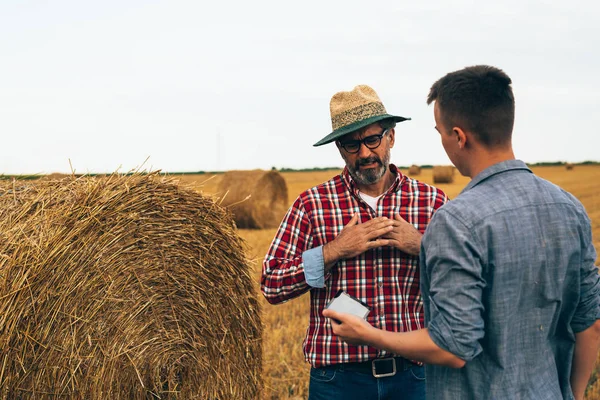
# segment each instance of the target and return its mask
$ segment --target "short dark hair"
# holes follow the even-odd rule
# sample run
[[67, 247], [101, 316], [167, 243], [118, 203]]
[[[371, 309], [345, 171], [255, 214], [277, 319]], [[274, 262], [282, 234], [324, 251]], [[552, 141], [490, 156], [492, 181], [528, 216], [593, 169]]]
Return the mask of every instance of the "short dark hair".
[[511, 139], [514, 122], [515, 103], [511, 85], [512, 81], [508, 75], [498, 68], [484, 65], [477, 65], [449, 73], [434, 83], [431, 88], [427, 100], [427, 105], [436, 100], [442, 120], [446, 127], [458, 126], [473, 133], [477, 137], [478, 141], [487, 147], [501, 146], [507, 144]]

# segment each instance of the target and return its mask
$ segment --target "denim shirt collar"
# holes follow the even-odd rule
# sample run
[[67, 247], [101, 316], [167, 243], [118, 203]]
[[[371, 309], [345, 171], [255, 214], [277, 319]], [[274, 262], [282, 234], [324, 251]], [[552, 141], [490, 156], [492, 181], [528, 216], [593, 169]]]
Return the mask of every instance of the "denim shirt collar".
[[524, 170], [533, 173], [524, 162], [520, 160], [508, 160], [493, 165], [487, 168], [481, 172], [471, 180], [467, 186], [461, 191], [461, 194], [471, 189], [485, 180], [495, 175], [505, 172], [515, 170]]

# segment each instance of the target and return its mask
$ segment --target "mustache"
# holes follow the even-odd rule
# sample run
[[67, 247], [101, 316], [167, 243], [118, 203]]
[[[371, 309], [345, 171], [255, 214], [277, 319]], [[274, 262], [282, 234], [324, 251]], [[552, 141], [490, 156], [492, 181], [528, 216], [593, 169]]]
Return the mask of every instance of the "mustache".
[[372, 156], [365, 158], [356, 160], [355, 165], [355, 169], [357, 169], [358, 170], [360, 166], [367, 165], [372, 163], [376, 163], [382, 166], [382, 163], [380, 159], [376, 156]]

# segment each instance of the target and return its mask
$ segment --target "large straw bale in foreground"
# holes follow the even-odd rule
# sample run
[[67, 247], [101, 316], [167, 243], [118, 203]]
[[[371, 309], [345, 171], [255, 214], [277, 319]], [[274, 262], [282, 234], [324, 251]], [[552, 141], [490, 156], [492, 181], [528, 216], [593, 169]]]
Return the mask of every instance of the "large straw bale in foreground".
[[209, 199], [153, 174], [29, 182], [0, 182], [0, 397], [4, 399], [34, 398], [105, 399], [255, 399], [261, 387], [261, 327], [258, 304], [240, 240], [226, 211]]
[[433, 183], [452, 183], [454, 174], [454, 166], [434, 166], [432, 174], [433, 174]]
[[235, 222], [239, 228], [252, 229], [277, 228], [288, 207], [288, 192], [286, 183], [283, 177], [276, 171], [251, 170], [253, 171], [230, 171], [224, 174], [220, 183], [218, 190], [222, 198], [222, 205], [230, 209], [234, 215]]

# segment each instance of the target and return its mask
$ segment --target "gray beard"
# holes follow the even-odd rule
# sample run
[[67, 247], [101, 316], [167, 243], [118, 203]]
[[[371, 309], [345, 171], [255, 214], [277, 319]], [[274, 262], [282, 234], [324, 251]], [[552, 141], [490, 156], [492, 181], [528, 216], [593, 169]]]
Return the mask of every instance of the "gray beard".
[[[365, 185], [370, 185], [378, 182], [385, 174], [388, 168], [390, 157], [390, 152], [389, 149], [384, 155], [382, 159], [374, 155], [364, 159], [358, 159], [353, 166], [349, 163], [345, 156], [343, 156], [350, 175], [358, 184]], [[369, 164], [375, 162], [379, 165], [375, 168], [370, 168], [362, 171], [359, 166]]]

